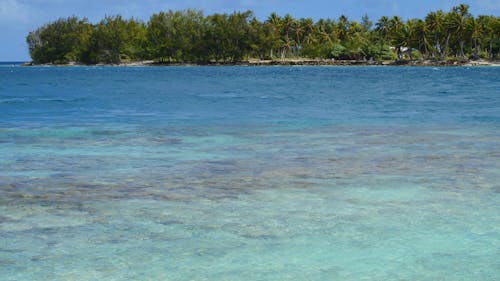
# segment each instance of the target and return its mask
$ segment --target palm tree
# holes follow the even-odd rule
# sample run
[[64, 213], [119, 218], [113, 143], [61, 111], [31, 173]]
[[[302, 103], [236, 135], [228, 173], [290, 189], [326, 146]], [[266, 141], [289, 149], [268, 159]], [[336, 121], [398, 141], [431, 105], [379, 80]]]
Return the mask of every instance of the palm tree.
[[389, 38], [390, 26], [390, 21], [388, 17], [386, 16], [382, 16], [376, 24], [376, 28], [375, 29], [380, 35], [380, 41], [381, 47], [387, 42]]
[[275, 12], [273, 12], [268, 18], [266, 22], [270, 23], [277, 27], [280, 26], [282, 20], [280, 16]]
[[433, 57], [442, 56], [443, 52], [442, 39], [444, 31], [445, 14], [441, 9], [435, 12], [431, 12], [426, 16], [425, 21], [426, 25], [426, 29], [430, 31], [431, 41], [432, 39], [433, 53]]
[[467, 22], [470, 15], [468, 11], [470, 6], [462, 4], [453, 8], [451, 13], [448, 14], [447, 21], [447, 25], [450, 32], [454, 35], [458, 42], [459, 46], [459, 53], [456, 55], [465, 58], [464, 49], [464, 44], [467, 26]]
[[321, 19], [316, 23], [314, 30], [315, 34], [313, 36], [317, 43], [325, 45], [325, 44], [329, 45], [333, 45], [333, 44], [336, 40], [334, 30], [335, 30], [334, 25], [334, 24], [331, 20], [327, 20]]
[[283, 44], [282, 47], [282, 52], [281, 57], [284, 58], [288, 53], [289, 52], [293, 50], [294, 43], [291, 35], [293, 30], [293, 27], [295, 23], [295, 21], [291, 15], [290, 14], [286, 14], [284, 18], [282, 19], [281, 24], [281, 39]]
[[272, 46], [270, 50], [270, 57], [273, 58], [274, 56], [273, 52], [275, 47], [276, 48], [281, 48], [281, 42], [280, 35], [281, 27], [283, 20], [277, 13], [273, 12], [268, 18], [265, 24], [267, 24], [270, 28], [268, 39], [273, 41]]
[[313, 35], [313, 33], [315, 29], [315, 25], [313, 19], [309, 18], [305, 18], [307, 19], [302, 19], [300, 20], [300, 24], [302, 27], [304, 34], [303, 43], [309, 44]]
[[467, 22], [467, 26], [468, 32], [470, 35], [471, 41], [471, 46], [473, 46], [473, 56], [475, 60], [479, 57], [480, 45], [480, 40], [482, 36], [483, 30], [482, 32], [482, 27], [477, 20], [473, 17], [469, 17]]
[[398, 59], [402, 59], [402, 47], [405, 45], [406, 35], [404, 34], [405, 30], [403, 30], [405, 26], [400, 16], [394, 16], [389, 22], [389, 36], [393, 44], [395, 45], [397, 53]]
[[495, 36], [495, 22], [498, 21], [494, 16], [488, 16], [480, 15], [477, 19], [477, 23], [479, 27], [482, 32], [480, 38], [481, 40], [484, 44], [479, 43], [481, 47], [481, 45], [488, 46], [486, 49], [489, 58], [492, 58], [493, 54], [493, 43], [495, 39], [495, 38], [499, 38], [497, 34], [497, 36]]
[[348, 35], [348, 32], [350, 24], [348, 19], [345, 15], [341, 15], [339, 18], [337, 25], [337, 36], [342, 42], [346, 40]]
[[411, 61], [412, 59], [413, 61], [412, 52], [415, 49], [420, 50], [419, 47], [420, 47], [419, 36], [418, 31], [419, 33], [419, 20], [417, 19], [412, 19], [407, 21], [403, 28], [401, 32], [403, 36], [403, 43], [402, 41], [403, 46], [407, 47], [407, 52]]
[[300, 49], [302, 44], [305, 32], [304, 28], [303, 27], [299, 21], [294, 20], [291, 29], [292, 29], [292, 33], [294, 33], [295, 38], [294, 36], [295, 45], [293, 50], [296, 52]]
[[426, 57], [428, 57], [428, 43], [427, 39], [428, 33], [427, 27], [424, 21], [420, 19], [417, 19], [415, 23], [415, 27], [414, 34], [416, 41], [418, 42], [417, 45], [418, 50]]

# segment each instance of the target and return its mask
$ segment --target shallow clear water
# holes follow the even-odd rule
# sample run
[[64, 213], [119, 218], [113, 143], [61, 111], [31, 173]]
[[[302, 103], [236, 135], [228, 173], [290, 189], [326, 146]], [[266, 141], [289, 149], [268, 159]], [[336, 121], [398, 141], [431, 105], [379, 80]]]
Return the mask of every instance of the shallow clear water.
[[500, 280], [500, 68], [313, 67], [82, 67], [62, 68], [0, 66], [0, 280]]

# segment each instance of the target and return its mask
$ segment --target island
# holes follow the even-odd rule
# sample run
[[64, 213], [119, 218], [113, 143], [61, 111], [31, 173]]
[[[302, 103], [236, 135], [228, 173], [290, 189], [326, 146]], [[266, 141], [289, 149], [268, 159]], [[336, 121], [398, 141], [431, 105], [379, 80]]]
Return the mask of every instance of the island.
[[404, 20], [398, 16], [389, 17], [384, 16], [374, 23], [366, 14], [360, 21], [352, 20], [343, 15], [335, 19], [295, 18], [288, 14], [282, 17], [273, 12], [266, 20], [259, 20], [252, 11], [205, 15], [197, 10], [170, 11], [153, 14], [147, 22], [132, 18], [126, 19], [119, 15], [107, 16], [98, 23], [90, 23], [88, 19], [73, 16], [48, 23], [29, 33], [27, 40], [32, 61], [29, 65], [49, 64], [58, 65], [180, 65], [188, 64], [207, 65], [404, 65], [485, 65], [498, 64], [500, 49], [500, 17], [492, 15], [471, 16], [468, 5], [460, 4], [447, 12], [440, 10], [428, 13], [425, 18]]

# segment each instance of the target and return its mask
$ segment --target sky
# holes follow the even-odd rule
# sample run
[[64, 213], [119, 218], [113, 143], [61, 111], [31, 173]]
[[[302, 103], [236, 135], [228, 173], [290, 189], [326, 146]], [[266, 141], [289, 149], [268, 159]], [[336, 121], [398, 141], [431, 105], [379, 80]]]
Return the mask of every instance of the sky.
[[500, 16], [500, 0], [464, 0], [458, 1], [448, 0], [308, 0], [147, 0], [5, 0], [0, 0], [0, 61], [30, 61], [25, 38], [29, 32], [46, 23], [61, 17], [75, 16], [86, 17], [92, 22], [97, 22], [106, 15], [113, 15], [120, 14], [128, 18], [133, 17], [147, 21], [151, 14], [164, 10], [177, 10], [191, 8], [203, 10], [206, 14], [249, 10], [253, 10], [259, 19], [264, 19], [273, 12], [283, 15], [289, 13], [295, 17], [310, 17], [314, 19], [325, 18], [337, 18], [343, 14], [350, 18], [359, 20], [364, 14], [368, 14], [374, 22], [383, 15], [391, 16], [398, 15], [405, 19], [418, 17], [423, 18], [430, 11], [441, 9], [448, 11], [453, 7], [461, 3], [469, 4], [474, 15], [483, 14]]

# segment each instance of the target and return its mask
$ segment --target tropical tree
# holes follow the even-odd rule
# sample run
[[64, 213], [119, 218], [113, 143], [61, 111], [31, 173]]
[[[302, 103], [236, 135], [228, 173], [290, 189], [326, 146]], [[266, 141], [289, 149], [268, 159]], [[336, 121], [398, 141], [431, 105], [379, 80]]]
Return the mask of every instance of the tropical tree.
[[389, 36], [391, 40], [392, 45], [396, 48], [398, 59], [402, 59], [402, 49], [408, 42], [406, 41], [408, 36], [407, 37], [407, 33], [408, 33], [402, 20], [400, 16], [394, 16], [389, 22]]
[[464, 58], [465, 57], [464, 50], [464, 44], [466, 39], [466, 35], [468, 18], [470, 18], [469, 10], [469, 6], [462, 3], [460, 6], [454, 7], [450, 13], [449, 12], [446, 18], [447, 20], [446, 24], [451, 35], [455, 38], [458, 43], [458, 52], [457, 56]]
[[123, 60], [135, 60], [142, 59], [146, 56], [145, 52], [147, 36], [145, 24], [135, 19], [125, 19], [119, 15], [114, 16], [107, 16], [100, 22], [96, 26], [92, 38], [92, 45], [90, 48], [90, 60], [95, 63], [99, 62], [110, 63], [115, 63], [119, 64]]
[[391, 26], [389, 18], [386, 16], [382, 16], [376, 24], [376, 32], [378, 32], [380, 44], [382, 46], [388, 42], [390, 35]]
[[427, 28], [426, 29], [430, 31], [428, 41], [430, 41], [432, 48], [432, 58], [442, 57], [443, 53], [443, 40], [445, 29], [444, 24], [445, 26], [445, 14], [441, 9], [435, 12], [431, 12], [426, 16], [425, 20]]
[[66, 63], [72, 61], [81, 61], [88, 48], [90, 37], [93, 31], [92, 25], [88, 23], [86, 18], [80, 19], [74, 16], [66, 18], [61, 18], [53, 22], [47, 24], [28, 34], [27, 41], [31, 57], [36, 63]]

